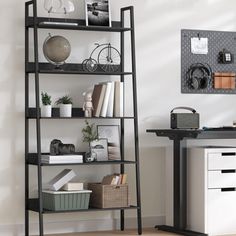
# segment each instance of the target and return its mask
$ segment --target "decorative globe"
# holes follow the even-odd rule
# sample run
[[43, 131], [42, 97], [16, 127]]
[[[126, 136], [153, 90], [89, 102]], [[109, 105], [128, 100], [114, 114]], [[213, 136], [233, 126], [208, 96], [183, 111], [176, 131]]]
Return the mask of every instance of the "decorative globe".
[[43, 52], [45, 57], [49, 62], [58, 66], [64, 64], [66, 60], [70, 55], [71, 51], [71, 47], [69, 42], [65, 37], [57, 35], [58, 36], [51, 36], [49, 33], [49, 35], [46, 39], [43, 46]]

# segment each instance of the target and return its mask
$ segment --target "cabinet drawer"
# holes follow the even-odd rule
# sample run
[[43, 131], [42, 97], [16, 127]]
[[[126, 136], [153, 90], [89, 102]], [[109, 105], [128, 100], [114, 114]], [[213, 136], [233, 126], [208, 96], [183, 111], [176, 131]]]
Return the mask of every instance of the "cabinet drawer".
[[236, 169], [236, 153], [234, 152], [221, 152], [217, 153], [209, 153], [208, 156], [208, 170], [221, 170]]
[[236, 222], [236, 191], [223, 191], [220, 189], [209, 189], [208, 192], [208, 202], [207, 200], [208, 212], [207, 220], [208, 222], [207, 233], [213, 235], [234, 234], [236, 234], [236, 224], [233, 222]]
[[230, 171], [226, 170], [224, 171], [208, 171], [208, 188], [225, 188], [236, 187], [236, 175], [235, 170]]

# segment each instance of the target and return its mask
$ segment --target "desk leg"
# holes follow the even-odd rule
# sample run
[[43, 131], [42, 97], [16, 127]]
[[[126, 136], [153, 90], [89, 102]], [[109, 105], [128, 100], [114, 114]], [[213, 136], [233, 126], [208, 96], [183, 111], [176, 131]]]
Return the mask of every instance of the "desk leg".
[[174, 151], [173, 155], [174, 159], [174, 177], [173, 181], [174, 185], [174, 197], [173, 195], [174, 201], [174, 227], [175, 227], [182, 230], [186, 228], [187, 210], [187, 163], [186, 156], [187, 152], [186, 147], [186, 140], [176, 139], [174, 141]]
[[186, 230], [187, 216], [187, 155], [186, 142], [184, 139], [176, 138], [172, 141], [174, 141], [173, 151], [174, 165], [174, 174], [173, 178], [175, 179], [173, 180], [174, 186], [174, 197], [173, 195], [174, 201], [174, 215], [173, 213], [174, 221], [174, 226], [168, 226], [164, 225], [160, 226], [156, 226], [159, 230], [190, 236], [192, 236], [207, 235], [202, 233]]

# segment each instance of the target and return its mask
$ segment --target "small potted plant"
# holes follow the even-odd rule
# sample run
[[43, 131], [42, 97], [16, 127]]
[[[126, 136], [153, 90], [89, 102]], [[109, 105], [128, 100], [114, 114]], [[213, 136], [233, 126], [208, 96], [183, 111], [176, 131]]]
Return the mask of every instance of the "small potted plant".
[[56, 105], [59, 105], [60, 111], [60, 117], [71, 117], [72, 115], [72, 98], [70, 96], [66, 95], [67, 96], [64, 96], [60, 98], [56, 101]]
[[89, 150], [85, 155], [85, 161], [88, 162], [96, 161], [96, 153], [91, 150], [91, 148], [90, 143], [98, 139], [98, 136], [95, 128], [95, 124], [90, 124], [86, 119], [85, 122], [86, 126], [82, 129], [83, 138], [83, 142], [87, 142], [89, 145]]
[[52, 97], [48, 95], [47, 92], [41, 92], [41, 99], [42, 103], [41, 110], [41, 117], [51, 117], [52, 111], [51, 102], [52, 104], [51, 98]]

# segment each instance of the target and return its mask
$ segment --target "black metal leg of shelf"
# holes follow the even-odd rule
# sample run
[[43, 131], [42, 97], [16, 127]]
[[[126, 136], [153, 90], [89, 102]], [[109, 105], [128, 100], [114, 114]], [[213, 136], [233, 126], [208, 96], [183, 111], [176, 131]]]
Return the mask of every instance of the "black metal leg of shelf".
[[142, 235], [142, 220], [141, 216], [142, 218], [141, 213], [141, 209], [138, 209], [137, 212], [137, 218], [138, 232], [139, 235]]
[[121, 210], [120, 213], [120, 230], [123, 231], [124, 231], [125, 228], [124, 223], [124, 212], [125, 214], [124, 210]]
[[[27, 163], [28, 154], [29, 150], [29, 122], [27, 118], [27, 112], [29, 104], [29, 98], [28, 94], [29, 90], [29, 76], [26, 72], [25, 76], [25, 236], [29, 236], [29, 213], [28, 209], [29, 189], [29, 167]], [[25, 72], [26, 70], [26, 66], [28, 62], [29, 58], [29, 31], [27, 27], [26, 27], [25, 28]], [[29, 14], [29, 4], [25, 2], [25, 26], [26, 26], [26, 24], [27, 18]]]
[[27, 164], [25, 164], [25, 236], [29, 236], [29, 218], [28, 203], [28, 169], [29, 169]]
[[[121, 72], [124, 72], [124, 32], [121, 32], [120, 36], [120, 40], [121, 58]], [[122, 120], [120, 121], [121, 131], [121, 159], [123, 162], [124, 158], [124, 120]], [[126, 211], [122, 210], [120, 212], [120, 230], [123, 231], [124, 231], [125, 227], [125, 212]], [[121, 27], [124, 27], [124, 13], [125, 12], [121, 11]], [[123, 174], [125, 173], [125, 167], [126, 166], [122, 165], [120, 167], [120, 173]], [[124, 75], [121, 75], [120, 78], [121, 82], [124, 82]], [[124, 93], [125, 95], [125, 90]]]
[[133, 85], [133, 96], [134, 118], [135, 116], [134, 122], [135, 148], [136, 168], [136, 187], [137, 205], [138, 207], [137, 214], [138, 234], [141, 235], [142, 233], [142, 226], [141, 205], [141, 197], [140, 180], [140, 176], [139, 155], [139, 146], [138, 125], [138, 118], [137, 95], [136, 74], [136, 61], [135, 46], [135, 42], [134, 21], [134, 9], [131, 5], [131, 7], [129, 7], [130, 13], [130, 24], [132, 29], [131, 32], [131, 45], [132, 63], [133, 81], [132, 79]]
[[39, 214], [39, 231], [40, 235], [39, 233], [40, 236], [44, 236], [43, 221], [43, 214], [41, 211]]

